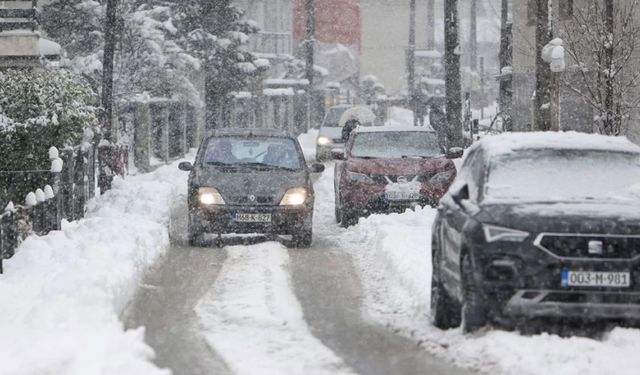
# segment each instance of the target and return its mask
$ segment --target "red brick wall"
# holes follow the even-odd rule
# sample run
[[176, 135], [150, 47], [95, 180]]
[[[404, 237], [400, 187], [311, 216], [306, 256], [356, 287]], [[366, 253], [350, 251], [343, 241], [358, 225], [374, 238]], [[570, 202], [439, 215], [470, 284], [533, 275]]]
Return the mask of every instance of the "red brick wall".
[[[348, 46], [356, 46], [359, 51], [361, 48], [361, 14], [358, 0], [315, 0], [316, 28], [316, 40], [321, 43], [339, 43]], [[295, 0], [294, 11], [294, 41], [297, 46], [305, 39], [306, 33], [306, 12], [305, 8], [306, 0]]]

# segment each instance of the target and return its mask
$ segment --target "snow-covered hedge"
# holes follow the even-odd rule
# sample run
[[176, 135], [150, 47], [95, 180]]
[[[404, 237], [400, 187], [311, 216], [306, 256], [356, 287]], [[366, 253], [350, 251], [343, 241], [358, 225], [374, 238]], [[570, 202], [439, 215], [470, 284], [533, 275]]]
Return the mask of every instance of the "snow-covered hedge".
[[[97, 97], [87, 84], [80, 78], [65, 70], [8, 70], [0, 73], [0, 155], [0, 170], [49, 170], [48, 150], [52, 145], [60, 148], [80, 144], [85, 129], [97, 127], [98, 122], [96, 102]], [[0, 184], [15, 183], [0, 179]], [[34, 187], [26, 186], [26, 192]]]

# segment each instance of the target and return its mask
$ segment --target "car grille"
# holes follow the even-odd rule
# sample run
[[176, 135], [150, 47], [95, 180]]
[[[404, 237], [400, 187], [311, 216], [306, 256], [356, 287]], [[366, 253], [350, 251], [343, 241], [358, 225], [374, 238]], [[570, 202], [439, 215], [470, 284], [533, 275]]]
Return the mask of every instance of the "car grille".
[[583, 258], [606, 259], [632, 259], [640, 256], [640, 237], [608, 235], [571, 235], [549, 234], [541, 234], [536, 241], [536, 245], [558, 257], [565, 258]]
[[370, 175], [369, 177], [373, 180], [378, 183], [388, 183], [389, 181], [393, 183], [397, 183], [401, 177], [406, 181], [404, 182], [411, 182], [418, 176], [414, 175], [390, 176], [391, 175]]
[[274, 196], [254, 196], [255, 198], [254, 200], [250, 199], [250, 195], [234, 195], [236, 196], [225, 197], [226, 204], [237, 205], [270, 205], [274, 204], [275, 200]]

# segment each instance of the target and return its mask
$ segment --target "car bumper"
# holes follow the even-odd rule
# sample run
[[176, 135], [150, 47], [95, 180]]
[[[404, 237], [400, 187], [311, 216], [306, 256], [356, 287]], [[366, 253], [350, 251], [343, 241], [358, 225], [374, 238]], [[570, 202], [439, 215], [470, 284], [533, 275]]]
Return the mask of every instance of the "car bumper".
[[504, 307], [503, 313], [508, 316], [533, 318], [542, 317], [567, 318], [612, 319], [640, 320], [640, 292], [630, 292], [608, 293], [583, 291], [579, 292], [558, 290], [520, 290], [511, 297]]
[[423, 188], [420, 192], [418, 199], [410, 200], [389, 200], [385, 198], [385, 189], [383, 185], [379, 187], [371, 187], [360, 189], [347, 189], [343, 196], [343, 205], [353, 212], [363, 214], [374, 213], [397, 212], [403, 212], [408, 208], [412, 208], [418, 206], [436, 206], [442, 194], [438, 192]]
[[[256, 207], [238, 206], [221, 206], [213, 208], [196, 208], [191, 211], [191, 220], [197, 232], [204, 233], [213, 233], [217, 234], [234, 233], [243, 234], [254, 233], [290, 235], [304, 227], [311, 225], [312, 209], [309, 207], [301, 207], [261, 206]], [[235, 215], [239, 213], [246, 214], [271, 214], [271, 221], [266, 223], [260, 222], [238, 222], [234, 220]]]
[[[475, 265], [475, 282], [481, 286], [493, 311], [505, 317], [538, 318], [615, 319], [640, 320], [640, 259], [615, 261], [587, 259], [559, 259], [525, 242], [521, 244], [512, 244], [501, 242], [486, 244], [471, 251], [476, 256]], [[567, 270], [622, 272], [630, 272], [630, 286], [625, 288], [603, 287], [566, 286], [562, 284], [562, 273]]]

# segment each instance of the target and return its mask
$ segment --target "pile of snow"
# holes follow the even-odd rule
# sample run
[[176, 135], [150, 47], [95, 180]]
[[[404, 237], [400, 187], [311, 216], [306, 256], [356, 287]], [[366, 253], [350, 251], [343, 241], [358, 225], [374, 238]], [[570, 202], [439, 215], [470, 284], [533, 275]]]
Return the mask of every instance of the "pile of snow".
[[118, 317], [132, 297], [144, 273], [166, 250], [169, 242], [167, 230], [171, 200], [186, 188], [187, 174], [178, 171], [175, 164], [163, 167], [153, 173], [114, 181], [113, 190], [90, 202], [86, 218], [77, 222], [63, 223], [63, 229], [42, 237], [31, 236], [21, 244], [16, 255], [5, 264], [5, 274], [0, 276], [0, 359], [3, 374], [156, 374], [167, 373], [152, 365], [153, 351], [144, 342], [142, 329], [126, 331]]
[[210, 345], [224, 360], [234, 373], [239, 375], [262, 374], [352, 374], [339, 357], [312, 335], [304, 319], [302, 309], [293, 291], [289, 269], [290, 259], [287, 249], [278, 243], [270, 242], [248, 247], [244, 246], [226, 248], [227, 258], [213, 287], [196, 306], [196, 311], [205, 329], [204, 335]]

